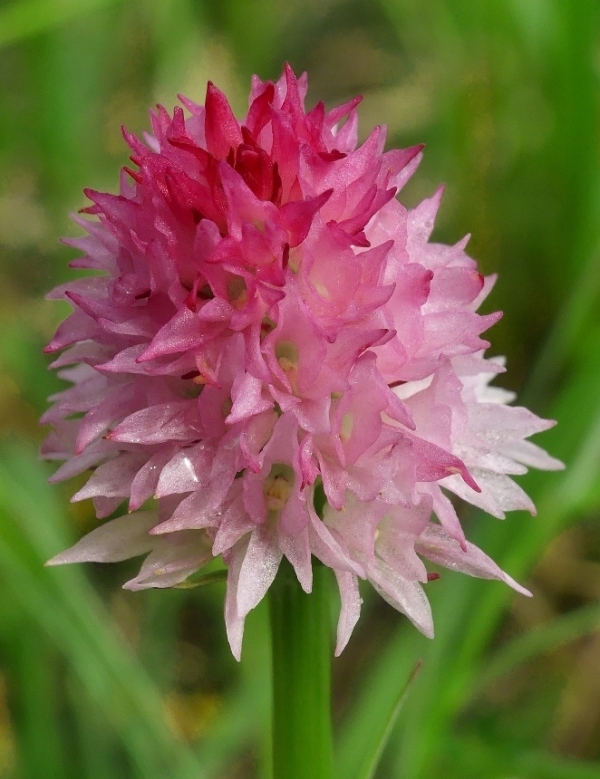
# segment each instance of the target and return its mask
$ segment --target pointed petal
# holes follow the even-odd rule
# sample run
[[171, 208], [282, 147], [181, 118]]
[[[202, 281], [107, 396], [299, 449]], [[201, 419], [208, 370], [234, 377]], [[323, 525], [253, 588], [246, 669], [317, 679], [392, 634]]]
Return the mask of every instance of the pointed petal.
[[468, 542], [465, 549], [443, 529], [434, 525], [430, 525], [423, 532], [417, 541], [416, 546], [417, 551], [432, 561], [447, 568], [465, 573], [479, 578], [500, 580], [505, 582], [514, 589], [524, 595], [531, 596], [530, 591], [520, 585], [499, 568], [497, 564], [476, 546]]
[[267, 531], [261, 528], [252, 533], [240, 570], [237, 595], [237, 611], [240, 616], [245, 617], [261, 601], [275, 577], [282, 557], [282, 553]]
[[86, 535], [72, 547], [49, 560], [45, 565], [58, 565], [68, 563], [93, 562], [117, 562], [149, 552], [154, 544], [154, 538], [149, 535], [149, 531], [157, 522], [157, 516], [155, 512], [139, 512], [131, 515], [119, 517], [100, 526]]
[[433, 638], [434, 634], [433, 620], [430, 605], [422, 586], [418, 582], [405, 579], [394, 571], [382, 561], [378, 561], [376, 565], [369, 568], [368, 577], [374, 587], [385, 600], [396, 609], [407, 616], [420, 631], [428, 638]]
[[360, 615], [362, 600], [359, 593], [357, 577], [349, 572], [336, 570], [335, 573], [340, 593], [341, 603], [340, 615], [338, 620], [336, 641], [335, 656], [339, 656], [347, 644]]

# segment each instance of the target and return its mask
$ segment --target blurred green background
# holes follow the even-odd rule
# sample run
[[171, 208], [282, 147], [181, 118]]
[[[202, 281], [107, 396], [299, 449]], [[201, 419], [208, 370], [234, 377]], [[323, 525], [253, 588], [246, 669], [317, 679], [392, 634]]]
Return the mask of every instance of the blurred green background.
[[408, 205], [448, 184], [435, 236], [450, 242], [471, 231], [470, 252], [486, 271], [501, 274], [487, 310], [504, 309], [505, 316], [492, 332], [493, 353], [507, 354], [509, 372], [500, 379], [537, 413], [557, 418], [560, 425], [537, 441], [568, 463], [564, 474], [532, 474], [521, 481], [539, 506], [538, 518], [513, 513], [504, 523], [472, 514], [464, 517], [470, 537], [536, 593], [529, 601], [500, 585], [447, 574], [430, 588], [438, 637], [429, 643], [385, 604], [365, 590], [366, 610], [346, 652], [334, 664], [339, 779], [355, 778], [371, 735], [379, 731], [418, 657], [425, 663], [390, 739], [377, 777], [389, 779], [596, 779], [600, 774], [600, 377], [598, 295], [600, 288], [599, 8], [597, 0], [150, 0], [13, 0], [0, 3], [0, 682], [0, 779], [79, 778], [268, 779], [269, 654], [264, 607], [249, 616], [242, 664], [232, 660], [224, 635], [221, 587], [134, 594], [119, 589], [136, 564], [44, 570], [41, 563], [95, 525], [91, 506], [68, 504], [75, 484], [49, 488], [44, 481], [52, 470], [36, 460], [46, 396], [60, 388], [40, 351], [66, 310], [43, 301], [44, 291], [70, 276], [66, 266], [74, 252], [58, 244], [58, 236], [78, 233], [66, 215], [84, 205], [83, 186], [114, 191], [127, 154], [119, 125], [139, 133], [148, 127], [147, 108], [159, 100], [171, 109], [179, 92], [201, 101], [209, 78], [225, 91], [241, 115], [252, 73], [275, 79], [286, 61], [310, 74], [309, 104], [324, 99], [330, 106], [362, 92], [362, 136], [375, 124], [388, 123], [388, 147], [427, 142], [424, 163], [402, 197]]

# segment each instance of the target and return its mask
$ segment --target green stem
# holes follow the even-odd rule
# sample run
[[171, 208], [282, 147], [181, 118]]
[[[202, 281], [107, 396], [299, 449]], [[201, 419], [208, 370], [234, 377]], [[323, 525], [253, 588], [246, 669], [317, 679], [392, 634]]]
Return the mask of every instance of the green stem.
[[290, 565], [285, 560], [270, 590], [273, 688], [273, 779], [332, 779], [333, 773], [331, 714], [331, 647], [329, 609], [329, 571], [321, 563], [314, 566], [313, 592], [309, 595], [303, 592]]

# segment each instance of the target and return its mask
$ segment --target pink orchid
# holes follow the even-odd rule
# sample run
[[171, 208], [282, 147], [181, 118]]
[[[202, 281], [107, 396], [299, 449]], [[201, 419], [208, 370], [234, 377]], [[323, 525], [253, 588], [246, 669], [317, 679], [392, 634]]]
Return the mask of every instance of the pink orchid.
[[[52, 479], [58, 481], [91, 470], [91, 477], [73, 499], [93, 498], [98, 518], [108, 517], [127, 501], [130, 513], [108, 521], [50, 562], [115, 561], [147, 553], [140, 572], [125, 588], [174, 587], [219, 555], [227, 567], [226, 625], [233, 654], [240, 657], [245, 616], [263, 599], [285, 556], [306, 592], [311, 590], [313, 556], [334, 570], [342, 597], [336, 653], [344, 648], [360, 613], [358, 579], [365, 578], [428, 637], [434, 633], [424, 588], [429, 576], [422, 558], [480, 577], [499, 579], [527, 593], [481, 551], [465, 540], [449, 491], [501, 518], [506, 510], [535, 508], [511, 477], [530, 466], [552, 469], [562, 465], [524, 438], [553, 425], [511, 405], [508, 393], [488, 387], [488, 380], [504, 368], [498, 360], [484, 359], [482, 334], [500, 315], [476, 312], [493, 285], [464, 252], [466, 241], [447, 247], [429, 241], [442, 192], [409, 211], [395, 197], [419, 164], [422, 147], [384, 152], [385, 130], [379, 126], [357, 147], [357, 99], [327, 112], [321, 102], [307, 112], [303, 105], [308, 83], [288, 66], [277, 83], [253, 80], [247, 116], [238, 123], [223, 93], [209, 83], [204, 107], [184, 98], [171, 117], [161, 106], [151, 117], [153, 134], [141, 140], [125, 132], [137, 170], [124, 169], [119, 196], [87, 190], [95, 221], [74, 217], [88, 235], [67, 242], [84, 253], [70, 265], [101, 272], [56, 288], [51, 297], [68, 299], [75, 308], [46, 349], [62, 353], [53, 364], [73, 386], [58, 394], [42, 420], [54, 427], [42, 450], [47, 458], [66, 461]], [[324, 511], [315, 510], [315, 494], [325, 497]]]

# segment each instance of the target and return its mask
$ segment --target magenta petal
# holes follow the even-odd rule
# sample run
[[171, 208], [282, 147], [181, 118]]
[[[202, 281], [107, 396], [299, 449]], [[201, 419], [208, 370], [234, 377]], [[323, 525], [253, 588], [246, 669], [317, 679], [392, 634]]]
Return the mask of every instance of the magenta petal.
[[314, 216], [327, 201], [334, 190], [329, 189], [314, 198], [301, 201], [296, 201], [288, 203], [282, 206], [279, 217], [281, 225], [287, 230], [289, 238], [289, 246], [293, 248], [304, 241], [310, 229], [312, 222]]
[[209, 81], [206, 97], [206, 112], [205, 125], [206, 139], [208, 150], [217, 157], [225, 157], [231, 148], [238, 146], [243, 141], [239, 125], [232, 112], [225, 95]]

